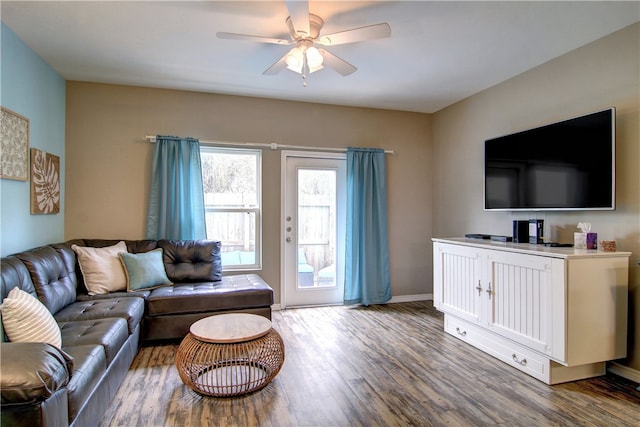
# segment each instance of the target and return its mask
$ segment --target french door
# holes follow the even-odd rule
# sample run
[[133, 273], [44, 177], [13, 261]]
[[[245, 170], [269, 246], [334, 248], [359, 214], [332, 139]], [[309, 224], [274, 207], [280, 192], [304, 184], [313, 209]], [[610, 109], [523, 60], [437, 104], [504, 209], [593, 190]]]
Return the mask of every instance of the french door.
[[282, 151], [283, 186], [282, 251], [282, 307], [341, 304], [344, 296], [344, 261], [346, 202], [346, 155], [342, 153], [317, 153]]

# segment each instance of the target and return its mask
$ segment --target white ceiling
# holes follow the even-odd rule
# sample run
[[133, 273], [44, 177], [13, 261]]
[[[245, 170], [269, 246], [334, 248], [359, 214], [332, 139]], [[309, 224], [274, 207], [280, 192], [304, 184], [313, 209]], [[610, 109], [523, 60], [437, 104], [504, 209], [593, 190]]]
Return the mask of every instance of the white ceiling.
[[215, 38], [218, 31], [287, 38], [287, 7], [284, 1], [51, 1], [39, 2], [2, 0], [0, 19], [65, 79], [176, 89], [431, 113], [640, 20], [640, 1], [611, 2], [539, 1], [530, 2], [384, 1], [310, 1], [309, 11], [326, 20], [321, 35], [381, 22], [388, 22], [393, 30], [390, 38], [336, 46], [326, 48], [359, 69], [345, 78], [328, 68], [309, 75], [307, 87], [303, 87], [301, 76], [286, 69], [275, 77], [261, 74], [291, 47]]

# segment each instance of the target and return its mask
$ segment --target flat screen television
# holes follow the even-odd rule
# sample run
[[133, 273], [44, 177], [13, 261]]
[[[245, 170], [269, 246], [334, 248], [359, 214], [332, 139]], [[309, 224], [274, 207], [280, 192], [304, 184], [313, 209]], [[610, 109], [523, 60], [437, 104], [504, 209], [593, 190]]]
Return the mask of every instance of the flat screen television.
[[511, 211], [615, 210], [615, 107], [525, 131], [491, 139], [485, 141], [484, 186], [484, 210]]

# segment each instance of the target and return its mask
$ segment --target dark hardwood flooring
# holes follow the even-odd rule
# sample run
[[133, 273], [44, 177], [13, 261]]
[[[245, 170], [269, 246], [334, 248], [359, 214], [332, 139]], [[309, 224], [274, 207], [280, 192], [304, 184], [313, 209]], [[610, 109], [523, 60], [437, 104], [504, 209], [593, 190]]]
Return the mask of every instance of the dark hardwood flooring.
[[175, 354], [179, 343], [142, 347], [100, 426], [434, 426], [640, 426], [640, 394], [635, 383], [614, 375], [551, 386], [542, 383], [444, 333], [442, 316], [429, 301], [366, 307], [328, 307], [293, 309], [273, 313], [273, 325], [282, 335], [286, 348], [286, 358], [283, 368], [273, 381], [263, 389], [247, 396], [234, 398], [212, 398], [198, 395], [181, 382], [174, 364]]

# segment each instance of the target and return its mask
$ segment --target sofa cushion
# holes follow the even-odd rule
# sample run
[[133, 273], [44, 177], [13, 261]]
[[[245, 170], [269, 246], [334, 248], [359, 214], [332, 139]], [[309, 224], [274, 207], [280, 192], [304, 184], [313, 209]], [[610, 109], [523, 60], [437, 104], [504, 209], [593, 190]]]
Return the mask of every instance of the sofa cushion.
[[163, 250], [160, 248], [144, 253], [136, 254], [120, 253], [119, 257], [125, 272], [127, 290], [133, 292], [144, 289], [152, 289], [156, 287], [170, 285], [172, 284], [167, 277], [163, 261], [162, 254]]
[[54, 317], [58, 323], [82, 320], [88, 320], [101, 319], [110, 317], [115, 318], [122, 318], [126, 320], [129, 333], [132, 333], [139, 324], [144, 314], [144, 300], [137, 297], [124, 297], [122, 298], [113, 298], [105, 299], [101, 298], [75, 302], [57, 313]]
[[45, 305], [50, 312], [55, 314], [61, 309], [74, 302], [76, 298], [76, 292], [77, 278], [75, 270], [75, 266], [70, 265], [63, 256], [53, 246], [45, 246], [20, 253], [16, 255], [24, 264], [29, 272], [39, 300]]
[[2, 363], [0, 363], [0, 377], [2, 381], [1, 394], [2, 404], [14, 404], [37, 403], [49, 397], [55, 392], [68, 384], [74, 365], [72, 356], [58, 348], [46, 343], [28, 343], [12, 343], [2, 344]]
[[220, 251], [221, 245], [221, 241], [209, 240], [196, 240], [182, 241], [158, 240], [158, 247], [163, 248], [163, 256], [165, 265], [165, 269], [170, 280], [175, 283], [196, 282], [213, 282], [222, 280], [222, 267]]
[[127, 324], [125, 320], [121, 318], [105, 318], [101, 319], [66, 322], [61, 322], [60, 326], [62, 338], [63, 349], [67, 350], [75, 346], [88, 345], [101, 345], [104, 349], [107, 366], [111, 363], [129, 336]]
[[2, 325], [10, 341], [15, 342], [45, 342], [59, 348], [61, 347], [61, 335], [59, 327], [52, 315], [42, 303], [35, 297], [15, 286], [9, 293], [2, 303]]
[[114, 245], [102, 248], [84, 247], [73, 244], [72, 248], [76, 254], [85, 285], [88, 291], [89, 295], [104, 294], [126, 289], [126, 276], [118, 255], [120, 252], [127, 252], [127, 247], [123, 240]]
[[159, 288], [152, 291], [147, 300], [147, 316], [155, 316], [179, 314], [207, 312], [219, 310], [238, 309], [271, 306], [273, 302], [273, 290], [261, 277], [255, 274], [226, 276], [219, 282], [177, 284], [171, 287]]
[[107, 368], [106, 358], [104, 348], [100, 345], [78, 345], [65, 347], [65, 351], [74, 358], [74, 369], [72, 377], [67, 386], [69, 420], [74, 420], [85, 403], [100, 381]]

